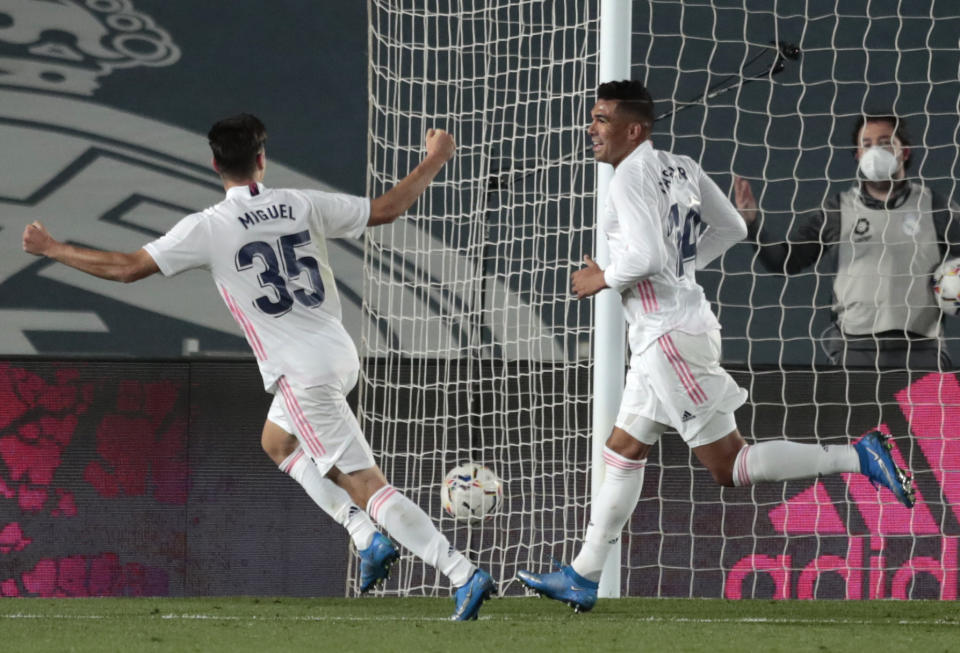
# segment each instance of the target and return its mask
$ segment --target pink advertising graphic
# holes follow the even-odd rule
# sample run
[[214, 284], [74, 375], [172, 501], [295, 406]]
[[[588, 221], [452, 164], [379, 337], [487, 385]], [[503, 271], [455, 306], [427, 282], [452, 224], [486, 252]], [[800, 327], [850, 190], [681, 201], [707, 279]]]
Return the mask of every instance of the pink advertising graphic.
[[186, 460], [186, 421], [176, 406], [184, 390], [172, 381], [112, 380], [85, 373], [78, 367], [49, 366], [49, 373], [42, 374], [6, 363], [0, 363], [0, 520], [0, 596], [38, 596], [43, 597], [168, 595], [169, 572], [148, 560], [114, 550], [96, 527], [103, 505], [97, 497], [117, 502], [136, 498], [136, 507], [183, 506], [187, 501], [189, 471]]
[[[887, 489], [877, 492], [861, 474], [843, 474], [850, 506], [839, 506], [827, 493], [822, 479], [766, 512], [773, 531], [791, 537], [779, 555], [753, 554], [736, 561], [726, 574], [724, 597], [734, 599], [746, 596], [745, 580], [763, 574], [773, 583], [773, 598], [815, 598], [817, 585], [827, 573], [841, 577], [847, 599], [911, 598], [911, 587], [918, 582], [934, 583], [940, 600], [956, 600], [958, 589], [958, 539], [955, 527], [949, 531], [943, 524], [956, 524], [960, 517], [960, 385], [953, 374], [930, 374], [895, 393], [894, 398], [912, 433], [897, 434], [893, 455], [898, 464], [913, 469], [917, 483], [917, 503], [912, 510], [902, 507]], [[846, 536], [845, 552], [821, 554], [809, 560], [810, 536], [831, 540]], [[841, 515], [841, 507], [855, 513], [863, 527], [850, 528], [852, 517]], [[805, 547], [792, 547], [792, 540], [803, 541]], [[940, 496], [924, 496], [935, 488]], [[905, 453], [911, 451], [911, 437], [913, 456], [908, 462]], [[890, 551], [896, 551], [898, 560], [891, 560]], [[880, 429], [890, 433], [885, 423]]]
[[[0, 597], [259, 595], [343, 595], [348, 551], [345, 537], [260, 450], [259, 433], [268, 404], [254, 362], [0, 362]], [[808, 419], [800, 401], [787, 411], [775, 401], [781, 378], [765, 383], [755, 399], [762, 408], [743, 429], [772, 438], [783, 432], [808, 441], [816, 434], [840, 443], [851, 428], [860, 435], [878, 426], [894, 434], [894, 459], [915, 471], [917, 506], [907, 511], [885, 490], [878, 492], [859, 474], [720, 491], [702, 467], [690, 465], [690, 452], [678, 438], [664, 437], [625, 540], [626, 596], [807, 599], [816, 598], [880, 599], [933, 598], [957, 600], [960, 527], [960, 384], [954, 375], [850, 375], [845, 393], [831, 386], [825, 400], [809, 394], [820, 378], [808, 372], [782, 375], [782, 386], [790, 396], [816, 398], [817, 419]], [[547, 538], [549, 533], [517, 532], [516, 537]]]

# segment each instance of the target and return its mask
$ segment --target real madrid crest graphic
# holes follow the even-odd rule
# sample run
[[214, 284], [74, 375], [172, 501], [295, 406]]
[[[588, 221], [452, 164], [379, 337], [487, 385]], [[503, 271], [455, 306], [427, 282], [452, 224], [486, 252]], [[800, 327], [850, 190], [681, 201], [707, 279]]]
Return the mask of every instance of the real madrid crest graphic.
[[[0, 352], [7, 354], [99, 354], [167, 357], [193, 351], [248, 355], [245, 342], [206, 271], [192, 271], [168, 279], [152, 278], [130, 285], [105, 282], [72, 269], [22, 253], [19, 235], [25, 225], [40, 219], [58, 239], [89, 247], [132, 252], [169, 230], [180, 219], [223, 200], [222, 181], [210, 167], [210, 152], [204, 135], [103, 104], [96, 96], [105, 78], [121, 70], [147, 76], [160, 67], [190, 66], [172, 34], [128, 0], [0, 0], [0, 139], [4, 174], [0, 176], [0, 319]], [[408, 282], [444, 265], [473, 270], [469, 257], [450, 254], [453, 263], [430, 260], [449, 250], [435, 236], [405, 222], [378, 236], [387, 247], [391, 241], [424, 243], [425, 253], [394, 253], [404, 264], [391, 267], [390, 296], [412, 314], [434, 314], [452, 304], [468, 302], [464, 297], [423, 292], [422, 284]], [[341, 300], [343, 324], [359, 345], [364, 320], [371, 320], [373, 333], [412, 350], [416, 347], [404, 330], [363, 315], [363, 241], [332, 240], [326, 244]], [[338, 190], [272, 160], [267, 185]], [[497, 278], [489, 296], [515, 308], [519, 325], [542, 319], [514, 290]], [[565, 355], [549, 337], [545, 343], [531, 343], [532, 357]], [[470, 326], [450, 325], [451, 334]], [[247, 108], [240, 105], [225, 110], [239, 112]], [[223, 115], [210, 115], [211, 123]]]
[[[0, 240], [0, 316], [6, 328], [0, 331], [0, 350], [7, 354], [68, 353], [73, 345], [78, 353], [151, 352], [155, 355], [180, 355], [184, 340], [201, 340], [203, 348], [243, 351], [244, 342], [228, 313], [213, 309], [219, 300], [213, 283], [189, 272], [181, 278], [147, 280], [143, 285], [110, 284], [22, 253], [18, 236], [24, 225], [38, 218], [60, 239], [87, 246], [134, 251], [165, 232], [182, 217], [220, 201], [224, 188], [209, 166], [204, 137], [147, 118], [95, 103], [101, 79], [119, 69], [175, 65], [182, 55], [170, 35], [145, 14], [135, 11], [130, 0], [99, 0], [47, 2], [4, 0], [0, 5], [0, 125], [4, 174], [0, 178], [0, 228], [7, 237]], [[323, 188], [323, 184], [290, 174], [303, 185]], [[143, 337], [153, 329], [162, 334], [159, 338]]]

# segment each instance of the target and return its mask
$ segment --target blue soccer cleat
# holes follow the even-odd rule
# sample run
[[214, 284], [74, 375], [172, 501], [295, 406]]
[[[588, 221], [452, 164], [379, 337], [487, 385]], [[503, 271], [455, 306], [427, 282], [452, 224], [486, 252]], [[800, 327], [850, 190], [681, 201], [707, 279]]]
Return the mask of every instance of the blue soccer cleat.
[[373, 537], [370, 546], [358, 553], [361, 562], [360, 569], [361, 575], [359, 592], [364, 593], [388, 578], [391, 566], [400, 558], [399, 553], [391, 541], [378, 531]]
[[485, 571], [477, 569], [466, 584], [457, 589], [455, 593], [455, 611], [450, 620], [459, 621], [476, 620], [480, 608], [483, 602], [489, 598], [494, 588], [494, 583], [490, 575]]
[[890, 453], [892, 446], [889, 436], [879, 431], [872, 431], [866, 435], [854, 445], [860, 461], [861, 473], [867, 476], [874, 486], [878, 488], [882, 485], [891, 490], [900, 502], [908, 508], [912, 508], [915, 502], [915, 491], [910, 473], [898, 467], [894, 462]]
[[537, 574], [524, 570], [518, 572], [517, 577], [524, 585], [541, 595], [565, 603], [573, 608], [575, 612], [586, 612], [592, 609], [597, 601], [598, 591], [598, 583], [580, 576], [570, 565], [561, 567], [558, 564], [559, 570], [551, 573]]

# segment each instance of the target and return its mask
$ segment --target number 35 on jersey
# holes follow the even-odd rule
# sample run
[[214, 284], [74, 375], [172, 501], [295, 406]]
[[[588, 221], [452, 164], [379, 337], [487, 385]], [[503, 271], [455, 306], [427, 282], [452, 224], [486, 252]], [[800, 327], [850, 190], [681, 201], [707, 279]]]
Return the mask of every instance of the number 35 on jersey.
[[[309, 232], [305, 230], [297, 233], [282, 236], [273, 244], [263, 241], [254, 241], [246, 244], [237, 251], [235, 262], [238, 271], [259, 268], [258, 277], [260, 285], [269, 291], [254, 301], [255, 306], [263, 313], [276, 317], [285, 314], [292, 308], [295, 301], [308, 308], [318, 307], [325, 299], [325, 291], [317, 260], [311, 256], [298, 256], [297, 248], [309, 246], [311, 242]], [[294, 284], [293, 279], [300, 283]]]

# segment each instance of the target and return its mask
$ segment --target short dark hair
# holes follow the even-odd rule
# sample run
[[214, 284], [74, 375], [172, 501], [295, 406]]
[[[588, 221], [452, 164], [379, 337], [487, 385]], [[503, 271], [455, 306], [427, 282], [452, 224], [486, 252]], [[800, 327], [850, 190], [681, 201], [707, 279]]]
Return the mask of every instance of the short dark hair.
[[618, 100], [617, 110], [627, 111], [634, 119], [652, 126], [655, 120], [654, 111], [654, 102], [649, 92], [641, 82], [634, 80], [625, 80], [608, 82], [600, 84], [597, 90], [597, 100]]
[[[867, 123], [872, 122], [885, 122], [891, 125], [894, 129], [894, 134], [903, 146], [909, 147], [912, 143], [905, 119], [898, 116], [892, 112], [878, 111], [868, 111], [861, 114], [857, 120], [851, 135], [851, 139], [853, 144], [856, 148], [860, 148], [860, 132]], [[904, 170], [909, 169], [910, 159], [908, 158], [904, 163]]]
[[222, 175], [229, 178], [241, 178], [251, 175], [256, 169], [256, 157], [262, 150], [267, 138], [266, 128], [260, 120], [251, 114], [243, 113], [220, 120], [214, 124], [208, 133], [208, 140], [215, 160]]

